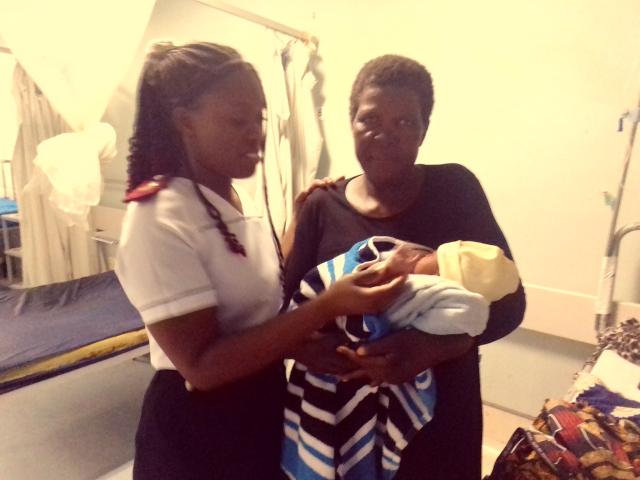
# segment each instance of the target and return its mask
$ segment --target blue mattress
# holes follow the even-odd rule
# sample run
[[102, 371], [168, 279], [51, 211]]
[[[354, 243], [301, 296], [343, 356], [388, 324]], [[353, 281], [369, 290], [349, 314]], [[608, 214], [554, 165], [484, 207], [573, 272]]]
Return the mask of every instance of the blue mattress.
[[18, 211], [17, 204], [15, 201], [7, 198], [0, 198], [0, 215], [6, 214], [15, 213]]
[[0, 289], [0, 373], [39, 360], [43, 360], [107, 338], [140, 329], [144, 326], [137, 310], [131, 305], [114, 273], [107, 272], [100, 274], [70, 281], [26, 289]]

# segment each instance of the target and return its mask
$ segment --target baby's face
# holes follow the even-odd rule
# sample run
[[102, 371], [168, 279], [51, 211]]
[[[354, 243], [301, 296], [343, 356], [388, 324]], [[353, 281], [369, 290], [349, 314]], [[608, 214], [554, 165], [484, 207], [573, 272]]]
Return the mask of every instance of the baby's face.
[[427, 253], [417, 260], [414, 267], [413, 273], [417, 274], [438, 275], [439, 272], [437, 260], [437, 254], [434, 252]]
[[438, 271], [437, 262], [437, 257], [435, 253], [429, 249], [423, 248], [418, 248], [414, 246], [405, 244], [397, 248], [386, 261], [386, 267], [389, 272], [393, 272], [399, 274], [410, 274], [408, 273], [420, 274], [437, 275]]

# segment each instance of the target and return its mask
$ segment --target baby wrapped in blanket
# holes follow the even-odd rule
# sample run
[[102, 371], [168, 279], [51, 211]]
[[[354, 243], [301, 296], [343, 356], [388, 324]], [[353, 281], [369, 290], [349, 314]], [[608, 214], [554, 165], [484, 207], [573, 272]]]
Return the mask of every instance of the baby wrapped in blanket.
[[[379, 339], [395, 329], [413, 328], [436, 335], [461, 334], [476, 336], [484, 332], [489, 314], [489, 304], [516, 290], [519, 284], [519, 276], [515, 265], [499, 247], [475, 242], [459, 241], [443, 244], [435, 252], [430, 248], [389, 237], [375, 236], [357, 243], [347, 252], [319, 265], [306, 274], [292, 301], [292, 308], [314, 297], [343, 275], [366, 269], [382, 270], [380, 281], [399, 274], [409, 275], [403, 291], [393, 304], [383, 313], [336, 318], [336, 324], [352, 342], [360, 343]], [[418, 374], [413, 381], [398, 385], [371, 386], [359, 381], [342, 382], [334, 375], [313, 373], [297, 361], [290, 375], [285, 406], [284, 438], [282, 466], [289, 477], [297, 479], [392, 479], [399, 466], [401, 452], [415, 434], [431, 419], [436, 399], [436, 386], [430, 369]]]

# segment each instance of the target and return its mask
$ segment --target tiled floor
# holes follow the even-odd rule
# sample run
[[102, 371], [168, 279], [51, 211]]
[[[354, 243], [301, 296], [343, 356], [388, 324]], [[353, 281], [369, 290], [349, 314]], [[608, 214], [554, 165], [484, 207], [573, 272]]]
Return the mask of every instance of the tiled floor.
[[130, 461], [104, 476], [99, 478], [98, 480], [132, 480], [132, 461]]
[[98, 364], [76, 371], [79, 375], [70, 375], [53, 379], [0, 395], [0, 480], [93, 480], [112, 471], [130, 460], [133, 455], [133, 441], [143, 395], [152, 373], [151, 367], [146, 363], [129, 360], [102, 369]]

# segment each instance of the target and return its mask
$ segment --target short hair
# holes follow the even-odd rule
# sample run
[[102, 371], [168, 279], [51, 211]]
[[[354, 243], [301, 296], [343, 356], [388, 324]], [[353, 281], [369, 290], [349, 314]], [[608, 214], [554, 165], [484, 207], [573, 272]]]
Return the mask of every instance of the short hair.
[[373, 86], [383, 87], [390, 86], [407, 88], [415, 92], [419, 99], [422, 116], [426, 126], [428, 124], [434, 103], [434, 95], [433, 84], [431, 75], [423, 65], [410, 58], [399, 55], [388, 54], [373, 59], [364, 64], [353, 83], [350, 98], [350, 119], [353, 121], [359, 105], [360, 95], [366, 87]]

